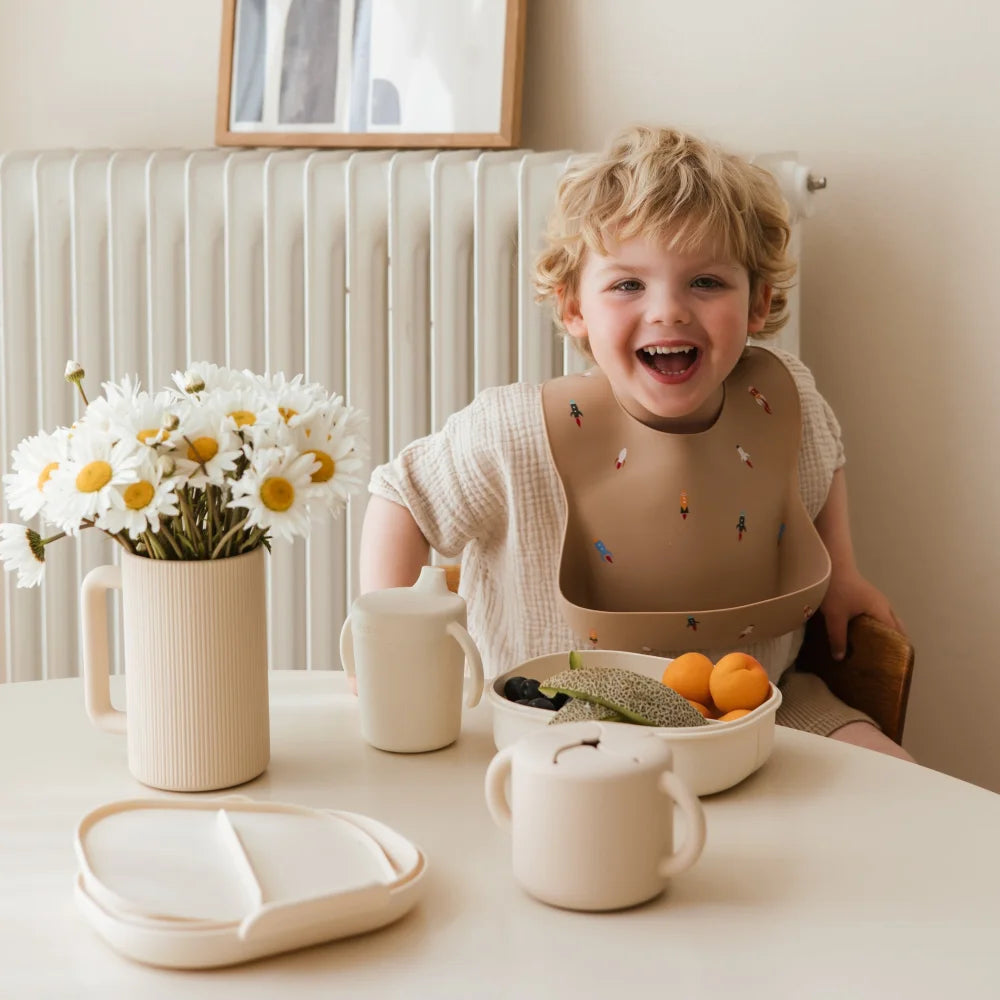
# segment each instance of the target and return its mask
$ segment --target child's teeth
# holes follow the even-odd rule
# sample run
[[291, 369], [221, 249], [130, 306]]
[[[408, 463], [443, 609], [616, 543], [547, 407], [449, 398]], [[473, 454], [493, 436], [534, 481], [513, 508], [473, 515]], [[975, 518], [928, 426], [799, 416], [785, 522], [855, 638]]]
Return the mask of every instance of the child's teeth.
[[672, 347], [659, 345], [657, 346], [651, 346], [643, 348], [646, 353], [653, 354], [661, 354], [686, 353], [690, 352], [693, 348], [689, 346], [679, 347]]

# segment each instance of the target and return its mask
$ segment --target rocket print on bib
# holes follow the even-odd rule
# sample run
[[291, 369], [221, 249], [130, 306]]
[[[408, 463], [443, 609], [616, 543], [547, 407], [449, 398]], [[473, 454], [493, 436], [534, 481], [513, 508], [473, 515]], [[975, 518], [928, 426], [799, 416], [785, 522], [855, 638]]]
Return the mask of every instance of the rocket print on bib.
[[627, 448], [623, 447], [620, 451], [616, 459], [615, 468], [620, 470], [625, 463], [627, 455]]
[[680, 512], [682, 519], [686, 520], [689, 513], [690, 513], [688, 495], [683, 489], [680, 494]]
[[578, 427], [582, 427], [582, 418], [583, 414], [574, 400], [570, 400], [569, 406], [570, 408], [570, 415], [575, 421]]
[[749, 393], [754, 400], [767, 414], [773, 413], [767, 400], [759, 390], [755, 386], [751, 385], [748, 389]]
[[736, 444], [736, 450], [741, 461], [745, 463], [748, 468], [753, 468], [751, 457], [741, 446], [740, 444]]
[[598, 552], [606, 562], [613, 563], [612, 553], [607, 548], [604, 542], [599, 539], [594, 539], [594, 545]]
[[743, 534], [747, 532], [746, 517], [745, 512], [741, 511], [737, 523], [738, 541], [741, 541]]

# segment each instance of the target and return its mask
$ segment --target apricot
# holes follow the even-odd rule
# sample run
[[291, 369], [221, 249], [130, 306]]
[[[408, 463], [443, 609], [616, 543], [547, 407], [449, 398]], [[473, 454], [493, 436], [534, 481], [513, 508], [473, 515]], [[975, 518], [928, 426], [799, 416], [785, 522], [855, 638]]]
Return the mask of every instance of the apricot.
[[770, 684], [767, 672], [755, 658], [743, 652], [733, 652], [724, 656], [715, 664], [709, 679], [710, 693], [715, 705], [723, 715], [735, 709], [752, 710], [765, 702], [770, 694]]
[[717, 716], [717, 712], [715, 711], [713, 706], [706, 706], [706, 705], [691, 699], [685, 699], [704, 717], [710, 719], [715, 719]]
[[751, 710], [743, 708], [739, 709], [734, 709], [728, 712], [723, 715], [719, 716], [719, 721], [726, 722], [740, 718], [749, 714]]
[[661, 678], [661, 682], [688, 700], [707, 707], [711, 702], [709, 679], [714, 667], [709, 657], [697, 652], [687, 652], [673, 659], [664, 670]]

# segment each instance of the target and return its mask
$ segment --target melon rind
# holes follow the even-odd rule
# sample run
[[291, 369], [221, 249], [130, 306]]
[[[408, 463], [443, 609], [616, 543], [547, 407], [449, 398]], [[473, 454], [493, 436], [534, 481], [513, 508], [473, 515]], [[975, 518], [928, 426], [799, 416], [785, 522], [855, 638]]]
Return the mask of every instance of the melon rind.
[[629, 720], [616, 711], [603, 705], [581, 699], [573, 698], [566, 702], [548, 721], [548, 725], [580, 721], [589, 721], [627, 723]]
[[549, 697], [560, 691], [574, 698], [602, 705], [625, 717], [629, 722], [658, 727], [683, 727], [707, 725], [707, 720], [682, 696], [653, 678], [623, 668], [590, 666], [563, 671], [541, 682], [539, 691]]

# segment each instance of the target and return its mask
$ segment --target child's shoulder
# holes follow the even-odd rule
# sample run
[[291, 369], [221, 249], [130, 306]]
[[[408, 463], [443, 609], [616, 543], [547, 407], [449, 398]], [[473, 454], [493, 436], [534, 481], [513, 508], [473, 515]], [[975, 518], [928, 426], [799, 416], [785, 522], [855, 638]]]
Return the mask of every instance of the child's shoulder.
[[800, 396], [816, 392], [815, 380], [811, 371], [799, 357], [781, 348], [774, 346], [761, 344], [754, 345], [777, 358], [789, 372], [798, 389]]
[[520, 436], [541, 422], [541, 385], [517, 382], [505, 385], [487, 387], [480, 390], [468, 405], [452, 414], [445, 426], [446, 431], [471, 434], [484, 444], [488, 441], [503, 441], [513, 436]]

